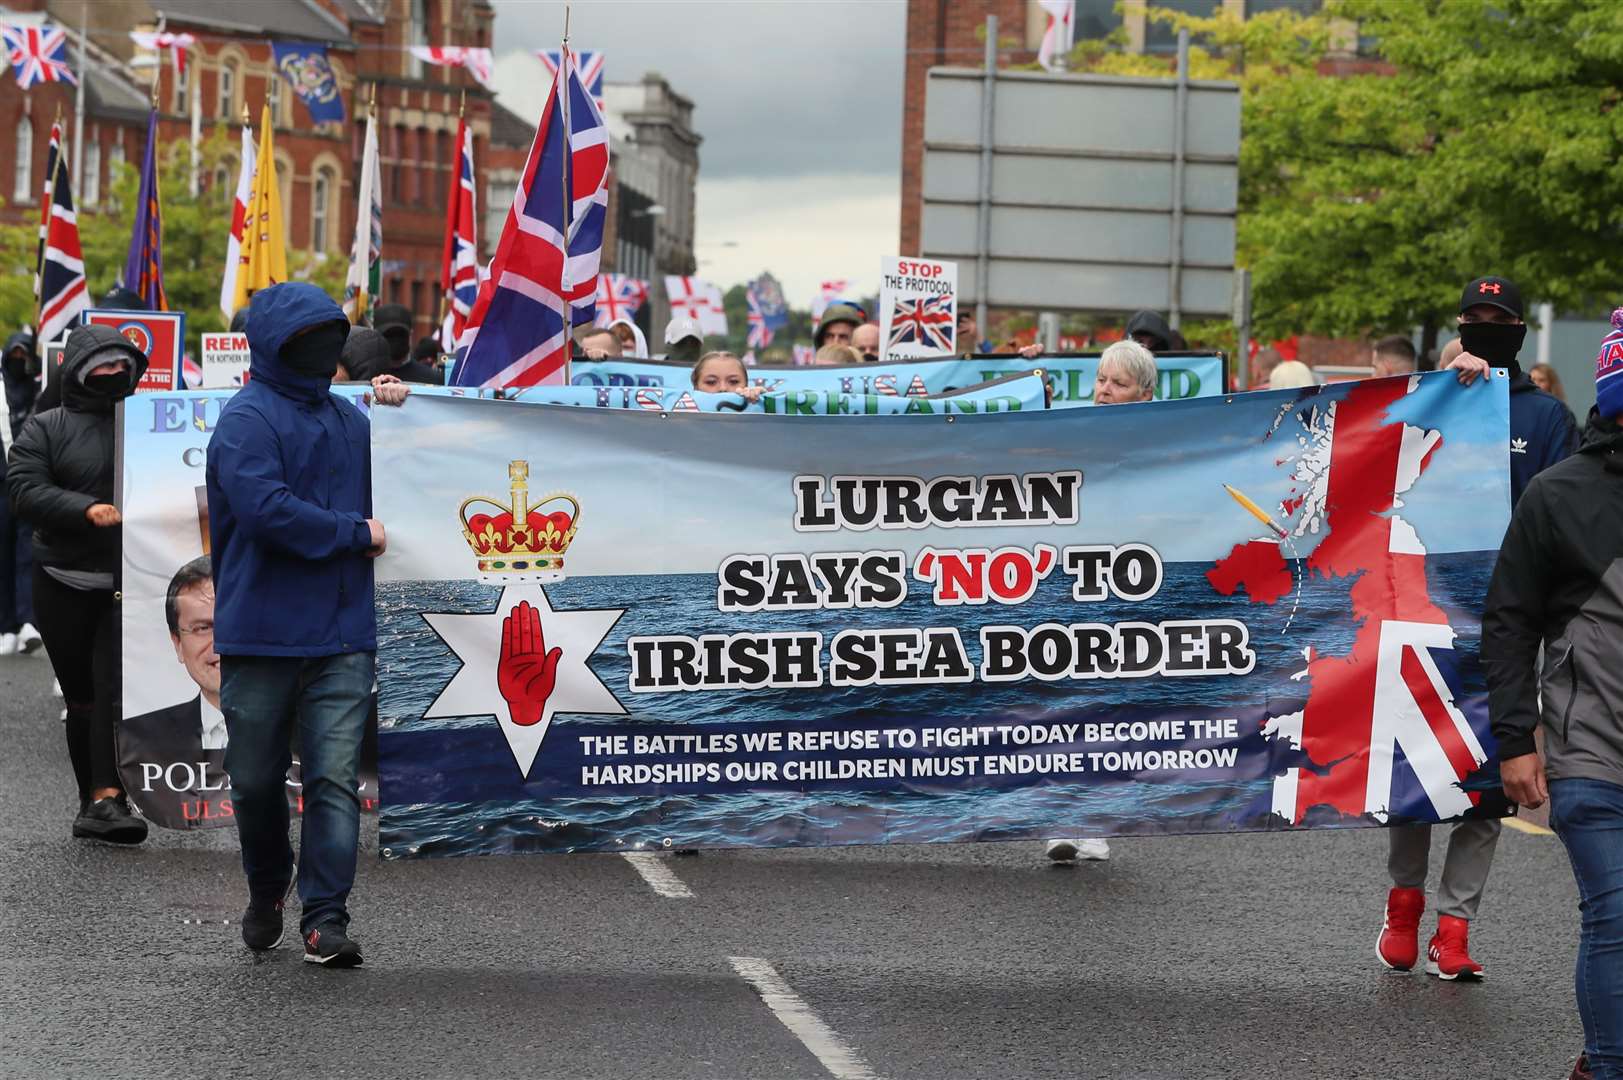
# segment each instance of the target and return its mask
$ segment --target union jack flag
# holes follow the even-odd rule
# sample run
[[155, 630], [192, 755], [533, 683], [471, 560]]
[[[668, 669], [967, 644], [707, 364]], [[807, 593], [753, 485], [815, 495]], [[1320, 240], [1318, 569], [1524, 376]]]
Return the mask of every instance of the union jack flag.
[[442, 258], [441, 279], [444, 291], [442, 325], [440, 331], [441, 348], [448, 352], [454, 351], [477, 299], [479, 280], [475, 226], [477, 220], [471, 131], [463, 119], [459, 124], [457, 140], [458, 151], [457, 182], [452, 187], [448, 203], [446, 229]]
[[65, 82], [76, 85], [79, 80], [68, 65], [66, 31], [47, 25], [28, 27], [10, 25], [0, 26], [0, 35], [3, 39], [19, 87], [25, 90], [40, 82]]
[[58, 149], [60, 129], [58, 125], [53, 131], [51, 152], [48, 156], [47, 205], [36, 279], [36, 295], [38, 303], [38, 341], [41, 346], [56, 339], [79, 321], [80, 313], [88, 307], [87, 283], [66, 158]]
[[[576, 64], [580, 71], [582, 82], [586, 90], [594, 99], [600, 112], [604, 110], [603, 95], [603, 72], [604, 54], [599, 51], [580, 51], [574, 53]], [[547, 68], [549, 73], [555, 77], [559, 66], [559, 52], [555, 50], [539, 50], [535, 53]]]
[[948, 295], [935, 297], [913, 297], [896, 301], [892, 311], [888, 349], [900, 345], [919, 345], [947, 353], [952, 351], [955, 337], [954, 296]]
[[572, 326], [593, 322], [607, 202], [606, 183], [609, 165], [609, 137], [601, 115], [581, 83], [578, 70], [571, 64], [553, 82], [486, 281], [458, 343], [458, 356], [451, 385], [494, 387], [567, 384]]
[[760, 278], [749, 284], [746, 290], [748, 328], [747, 343], [751, 348], [765, 348], [771, 344], [776, 332], [787, 326], [788, 316], [781, 289], [776, 280], [764, 273]]
[[595, 325], [605, 327], [620, 319], [631, 320], [646, 301], [649, 293], [649, 282], [625, 275], [609, 273], [599, 275], [596, 301], [597, 309]]

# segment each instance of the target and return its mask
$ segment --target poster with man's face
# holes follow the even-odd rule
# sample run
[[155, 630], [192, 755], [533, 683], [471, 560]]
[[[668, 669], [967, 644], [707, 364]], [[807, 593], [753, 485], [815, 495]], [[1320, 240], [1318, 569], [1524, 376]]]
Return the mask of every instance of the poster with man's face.
[[[226, 763], [229, 735], [220, 706], [221, 660], [214, 647], [215, 594], [208, 554], [208, 518], [204, 467], [209, 438], [232, 391], [183, 391], [132, 395], [123, 406], [118, 500], [123, 516], [122, 660], [124, 695], [118, 738], [120, 778], [140, 814], [162, 827], [188, 829], [231, 825], [233, 811]], [[363, 809], [376, 809], [375, 713], [363, 742], [360, 793]], [[296, 732], [290, 738], [289, 804], [295, 814], [303, 807]]]

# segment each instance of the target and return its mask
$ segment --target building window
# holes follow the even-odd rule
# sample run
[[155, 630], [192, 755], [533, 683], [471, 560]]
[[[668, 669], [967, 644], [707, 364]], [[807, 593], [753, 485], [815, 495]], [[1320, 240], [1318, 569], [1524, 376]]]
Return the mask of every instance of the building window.
[[453, 152], [450, 148], [453, 140], [453, 134], [441, 131], [434, 136], [435, 153], [434, 174], [436, 178], [435, 191], [435, 205], [445, 205], [448, 201], [448, 188], [457, 183], [457, 175], [460, 165], [460, 147]]
[[87, 207], [96, 207], [100, 202], [102, 161], [101, 147], [96, 133], [92, 133], [92, 139], [85, 145], [83, 164], [83, 181], [82, 204]]
[[[189, 98], [191, 83], [193, 62], [196, 56], [188, 57], [188, 62], [185, 68], [174, 81], [174, 111], [184, 113], [189, 112]], [[163, 57], [160, 53], [160, 64]]]
[[[1168, 23], [1148, 17], [1147, 12], [1145, 30], [1145, 53], [1176, 54], [1178, 34], [1176, 30]], [[1208, 18], [1216, 15], [1221, 6], [1221, 0], [1154, 0], [1149, 6], [1150, 11], [1159, 10], [1173, 11], [1197, 17]]]
[[284, 128], [288, 126], [288, 121], [285, 115], [285, 102], [284, 81], [273, 67], [267, 79], [266, 100], [270, 110], [272, 124], [274, 128]]
[[125, 149], [122, 134], [116, 134], [110, 149], [108, 159], [108, 175], [110, 179], [116, 180], [118, 170], [125, 164]]
[[33, 128], [30, 118], [25, 115], [19, 119], [15, 131], [15, 154], [13, 203], [31, 203], [34, 197], [32, 181]]
[[228, 122], [233, 119], [237, 73], [237, 68], [229, 63], [220, 67], [218, 82], [218, 116]]
[[414, 205], [422, 204], [424, 195], [422, 181], [424, 141], [425, 132], [415, 129], [408, 129], [405, 134], [406, 148], [403, 156], [408, 162], [408, 167], [406, 172], [408, 188], [406, 198]]
[[394, 160], [393, 179], [390, 192], [386, 193], [396, 201], [404, 201], [407, 187], [406, 176], [410, 166], [406, 158], [405, 145], [406, 139], [404, 127], [393, 127], [391, 141]]
[[334, 176], [330, 168], [323, 166], [316, 171], [312, 187], [312, 207], [311, 250], [317, 253], [324, 253], [329, 245], [330, 209], [335, 182]]
[[1077, 0], [1074, 14], [1075, 24], [1074, 39], [1078, 41], [1102, 39], [1123, 25], [1123, 16], [1116, 8], [1116, 0]]
[[[427, 7], [427, 0], [411, 0], [410, 9], [410, 23], [408, 34], [411, 44], [423, 46], [430, 44]], [[423, 63], [406, 52], [406, 76], [415, 79], [424, 79], [425, 69]]]
[[[412, 311], [414, 321], [422, 309], [422, 297], [421, 293], [422, 282], [413, 280], [410, 285], [410, 310]], [[415, 324], [410, 331], [415, 338]]]
[[234, 163], [227, 162], [219, 165], [215, 171], [212, 182], [217, 189], [232, 193], [234, 199], [235, 190], [232, 186], [232, 174], [234, 170]]

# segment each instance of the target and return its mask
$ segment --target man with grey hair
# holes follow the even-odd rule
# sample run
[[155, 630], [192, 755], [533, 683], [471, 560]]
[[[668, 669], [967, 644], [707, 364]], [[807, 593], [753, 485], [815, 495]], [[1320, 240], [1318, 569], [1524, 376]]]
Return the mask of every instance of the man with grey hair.
[[[1158, 378], [1158, 370], [1154, 356], [1148, 348], [1133, 340], [1120, 340], [1108, 346], [1101, 355], [1095, 381], [1094, 400], [1095, 405], [1106, 405], [1149, 401], [1153, 399]], [[1070, 863], [1078, 859], [1104, 861], [1110, 857], [1109, 845], [1104, 838], [1058, 838], [1048, 841], [1046, 857], [1055, 863]]]

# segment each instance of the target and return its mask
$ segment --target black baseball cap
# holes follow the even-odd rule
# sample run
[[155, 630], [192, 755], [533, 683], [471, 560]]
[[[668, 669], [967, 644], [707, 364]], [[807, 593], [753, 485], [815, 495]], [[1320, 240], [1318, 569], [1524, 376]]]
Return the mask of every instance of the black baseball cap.
[[1523, 319], [1523, 305], [1519, 290], [1510, 280], [1496, 276], [1485, 276], [1473, 280], [1464, 289], [1459, 310], [1462, 314], [1471, 307], [1485, 304], [1499, 308], [1519, 319]]

